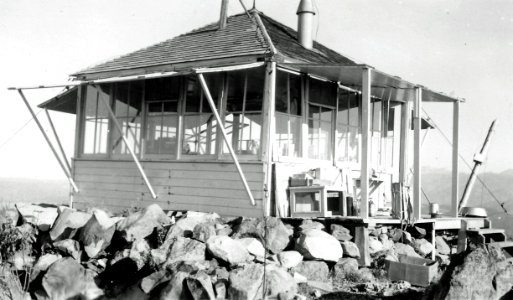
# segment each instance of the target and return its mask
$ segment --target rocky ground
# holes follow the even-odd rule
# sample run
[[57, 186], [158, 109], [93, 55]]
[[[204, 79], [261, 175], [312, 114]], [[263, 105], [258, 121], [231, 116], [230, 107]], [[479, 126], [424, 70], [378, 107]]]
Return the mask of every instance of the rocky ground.
[[183, 212], [164, 212], [157, 204], [115, 216], [98, 209], [82, 212], [63, 207], [45, 207], [30, 205], [4, 208], [0, 214], [0, 299], [241, 299], [507, 299], [512, 299], [513, 275], [513, 260], [506, 258], [500, 250], [481, 247], [470, 247], [466, 253], [454, 254], [451, 233], [436, 237], [438, 273], [430, 287], [417, 287], [406, 281], [392, 281], [388, 279], [387, 261], [397, 261], [403, 255], [421, 258], [429, 257], [434, 247], [426, 238], [426, 231], [417, 227], [404, 228], [382, 227], [370, 229], [369, 251], [372, 259], [370, 267], [360, 267], [357, 260], [361, 255], [354, 241], [354, 230], [335, 224], [325, 224], [310, 220], [283, 221], [277, 218], [222, 218], [215, 213]]

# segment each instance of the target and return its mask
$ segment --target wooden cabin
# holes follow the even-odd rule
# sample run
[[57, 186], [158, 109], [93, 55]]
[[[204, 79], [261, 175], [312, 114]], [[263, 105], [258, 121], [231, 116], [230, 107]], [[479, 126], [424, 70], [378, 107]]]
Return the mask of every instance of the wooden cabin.
[[219, 23], [212, 24], [73, 74], [67, 90], [39, 106], [46, 109], [76, 114], [76, 144], [69, 177], [77, 188], [72, 190], [73, 206], [78, 208], [101, 207], [114, 211], [156, 203], [169, 210], [213, 211], [226, 216], [338, 216], [364, 218], [421, 219], [421, 134], [430, 124], [420, 116], [423, 102], [436, 102], [452, 106], [454, 114], [453, 187], [453, 207], [451, 215], [457, 218], [458, 172], [458, 113], [461, 100], [409, 82], [348, 58], [312, 40], [311, 20], [315, 14], [308, 1], [302, 0], [298, 12], [299, 33], [256, 10], [226, 18], [222, 15]]

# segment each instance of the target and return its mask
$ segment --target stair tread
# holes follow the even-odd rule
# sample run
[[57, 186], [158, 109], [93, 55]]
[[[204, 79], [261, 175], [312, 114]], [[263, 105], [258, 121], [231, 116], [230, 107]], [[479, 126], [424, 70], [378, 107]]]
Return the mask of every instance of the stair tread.
[[508, 248], [513, 247], [513, 241], [504, 241], [500, 242], [493, 242], [488, 244], [488, 245], [492, 245], [497, 246], [503, 248]]
[[482, 229], [470, 229], [466, 231], [468, 232], [482, 234], [505, 234], [505, 230], [504, 229], [488, 228], [484, 228]]

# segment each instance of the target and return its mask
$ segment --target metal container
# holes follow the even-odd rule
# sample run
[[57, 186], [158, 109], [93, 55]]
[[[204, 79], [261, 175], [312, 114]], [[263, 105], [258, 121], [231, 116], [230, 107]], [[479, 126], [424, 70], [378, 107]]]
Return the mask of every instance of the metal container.
[[430, 203], [430, 214], [432, 218], [435, 218], [439, 216], [439, 204], [437, 203]]
[[464, 217], [468, 217], [485, 218], [487, 217], [487, 213], [485, 209], [484, 208], [474, 207], [463, 207], [461, 210], [461, 215]]

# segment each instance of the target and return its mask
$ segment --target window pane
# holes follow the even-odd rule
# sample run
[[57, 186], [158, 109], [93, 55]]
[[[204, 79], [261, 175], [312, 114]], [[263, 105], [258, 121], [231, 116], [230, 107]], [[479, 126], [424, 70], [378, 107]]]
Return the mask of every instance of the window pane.
[[[141, 117], [140, 119], [142, 101], [143, 85], [143, 81], [132, 81], [134, 82], [116, 83], [115, 106], [116, 117], [123, 130], [123, 133], [135, 153], [140, 153], [141, 129]], [[112, 134], [112, 144], [111, 146], [113, 154], [129, 154], [128, 148], [126, 146], [118, 129], [114, 127]]]
[[228, 112], [239, 112], [243, 111], [244, 102], [243, 104], [246, 79], [246, 71], [236, 71], [234, 72], [229, 72], [228, 75], [229, 85], [227, 99], [227, 104], [226, 108]]
[[309, 102], [321, 104], [330, 106], [335, 107], [336, 105], [336, 101], [337, 85], [331, 82], [327, 82], [310, 78], [309, 81]]
[[332, 135], [331, 137], [332, 130], [332, 126], [331, 122], [321, 122], [320, 132], [319, 151], [319, 159], [330, 159], [331, 155], [332, 143]]
[[200, 108], [202, 94], [201, 87], [196, 76], [189, 76], [186, 78], [187, 82], [186, 98], [185, 111], [188, 112], [200, 112], [201, 110], [201, 106]]
[[300, 116], [301, 114], [301, 76], [296, 75], [292, 74], [289, 74], [290, 86], [290, 114]]
[[288, 113], [288, 73], [280, 71], [278, 71], [276, 80], [275, 107], [276, 112]]
[[288, 141], [288, 122], [289, 120], [288, 115], [280, 113], [276, 113], [276, 130], [275, 139], [276, 147], [278, 150], [278, 155], [284, 156], [288, 156], [288, 146], [289, 148]]
[[84, 143], [83, 154], [107, 154], [107, 148], [109, 128], [109, 123], [108, 110], [104, 103], [104, 99], [110, 104], [110, 85], [100, 85], [98, 89], [92, 86], [87, 86], [85, 93], [85, 110]]
[[165, 77], [163, 78], [158, 78], [154, 79], [146, 80], [146, 86], [145, 90], [146, 94], [146, 101], [159, 100], [176, 100], [179, 98], [180, 86], [180, 77]]
[[252, 111], [253, 112], [260, 112], [262, 109], [264, 88], [265, 76], [265, 68], [256, 68], [245, 71], [247, 72], [247, 84], [246, 99], [245, 108], [246, 112]]
[[300, 142], [302, 127], [302, 118], [298, 116], [290, 116], [290, 131], [289, 150], [289, 154], [287, 155], [294, 157], [299, 157], [300, 155]]
[[184, 142], [182, 148], [182, 153], [188, 155], [198, 155], [215, 154], [215, 147], [217, 123], [214, 118], [213, 114], [193, 114], [184, 116]]

